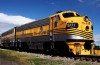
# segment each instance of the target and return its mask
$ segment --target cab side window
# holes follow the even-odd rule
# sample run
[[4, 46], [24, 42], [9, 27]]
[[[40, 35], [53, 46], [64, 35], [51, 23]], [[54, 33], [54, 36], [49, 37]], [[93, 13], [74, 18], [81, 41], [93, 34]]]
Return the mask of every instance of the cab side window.
[[56, 21], [59, 21], [60, 19], [59, 15], [56, 16]]
[[41, 25], [40, 30], [41, 33], [43, 31], [43, 27]]
[[54, 17], [56, 18], [56, 19], [54, 23], [54, 27], [57, 27], [57, 25], [60, 19], [59, 15], [58, 15]]

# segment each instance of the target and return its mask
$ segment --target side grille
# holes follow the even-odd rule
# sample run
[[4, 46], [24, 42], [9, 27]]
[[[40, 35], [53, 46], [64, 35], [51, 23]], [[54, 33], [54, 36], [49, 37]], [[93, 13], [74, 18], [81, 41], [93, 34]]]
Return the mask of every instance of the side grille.
[[93, 36], [92, 30], [91, 32], [90, 32], [79, 30], [75, 28], [73, 28], [69, 29], [65, 30], [67, 29], [54, 29], [54, 34], [63, 34], [74, 35], [83, 37], [85, 39], [91, 40]]
[[93, 35], [93, 33], [92, 32], [88, 32], [76, 29], [67, 29], [67, 33], [73, 35], [75, 35], [80, 36], [85, 38], [83, 39], [92, 39]]

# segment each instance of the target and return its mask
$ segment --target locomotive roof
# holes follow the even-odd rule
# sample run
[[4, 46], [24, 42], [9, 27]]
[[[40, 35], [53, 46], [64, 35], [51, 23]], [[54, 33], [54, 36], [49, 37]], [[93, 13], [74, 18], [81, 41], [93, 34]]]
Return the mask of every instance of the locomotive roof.
[[31, 22], [20, 26], [18, 28], [17, 26], [17, 31], [19, 31], [26, 30], [30, 28], [31, 29], [32, 28], [39, 27], [49, 24], [49, 18], [46, 18], [36, 21]]

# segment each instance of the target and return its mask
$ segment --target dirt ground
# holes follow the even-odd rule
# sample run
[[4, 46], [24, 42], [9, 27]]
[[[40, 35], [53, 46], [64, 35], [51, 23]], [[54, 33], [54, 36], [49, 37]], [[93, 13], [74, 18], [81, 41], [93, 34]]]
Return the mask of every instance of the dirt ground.
[[0, 65], [22, 65], [18, 63], [13, 61], [0, 56]]

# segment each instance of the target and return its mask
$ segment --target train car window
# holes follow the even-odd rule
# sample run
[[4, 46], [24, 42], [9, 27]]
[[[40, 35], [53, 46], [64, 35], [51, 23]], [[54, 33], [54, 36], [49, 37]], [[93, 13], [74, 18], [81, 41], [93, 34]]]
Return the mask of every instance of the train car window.
[[55, 16], [51, 18], [54, 25], [53, 25], [55, 28], [56, 17], [57, 16]]
[[43, 27], [41, 25], [40, 30], [41, 33], [43, 31]]
[[63, 16], [64, 18], [73, 17], [75, 16], [74, 13], [64, 13]]
[[60, 16], [58, 15], [51, 18], [51, 19], [54, 25], [54, 28], [57, 27], [57, 23], [59, 22], [60, 18]]
[[58, 14], [56, 17], [56, 21], [58, 22], [60, 20], [60, 16]]
[[53, 17], [51, 17], [51, 21], [53, 22]]
[[54, 23], [54, 27], [57, 27], [57, 25], [60, 19], [59, 14], [58, 16], [57, 14], [56, 19]]
[[56, 16], [55, 16], [51, 18], [52, 22], [55, 22], [56, 20]]
[[57, 27], [57, 23], [59, 22], [55, 22], [54, 25], [54, 27]]

